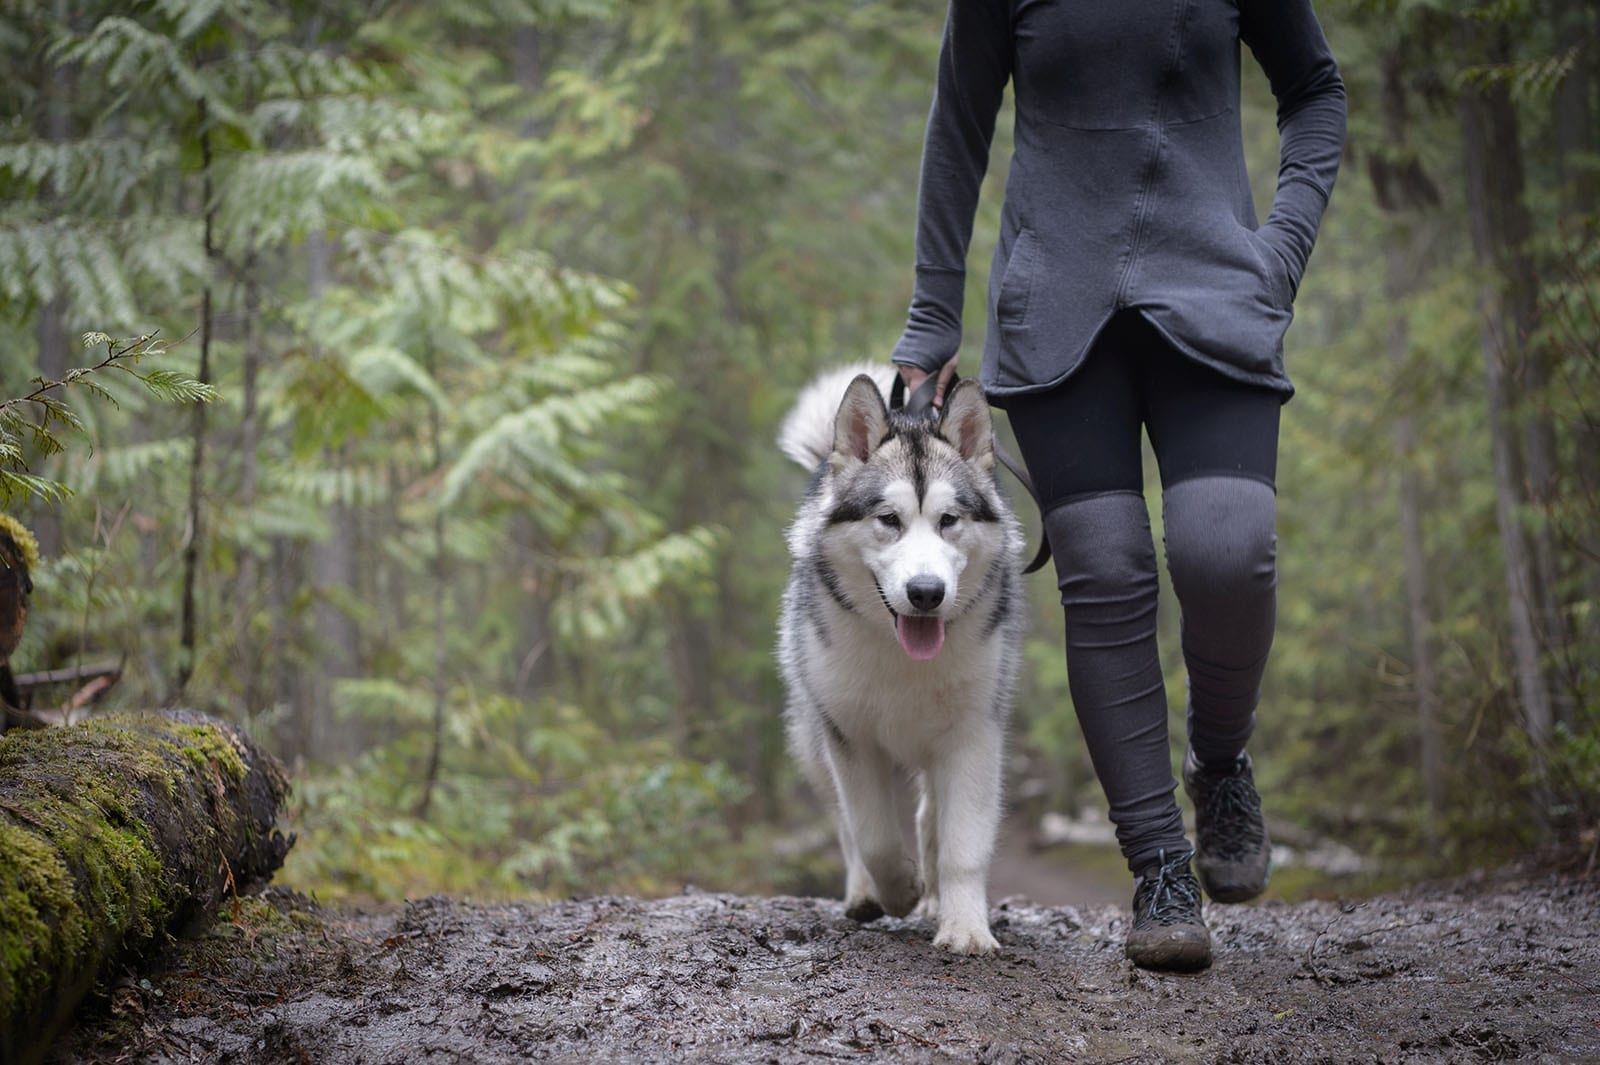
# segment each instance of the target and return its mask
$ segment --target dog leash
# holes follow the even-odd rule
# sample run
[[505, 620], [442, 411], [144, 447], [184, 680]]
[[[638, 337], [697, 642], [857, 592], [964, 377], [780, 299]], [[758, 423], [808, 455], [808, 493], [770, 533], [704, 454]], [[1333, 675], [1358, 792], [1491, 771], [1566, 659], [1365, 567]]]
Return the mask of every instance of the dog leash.
[[[892, 383], [889, 404], [890, 410], [931, 420], [936, 419], [938, 409], [933, 403], [938, 381], [938, 374], [929, 374], [908, 398], [904, 381], [897, 371]], [[1024, 465], [1007, 451], [996, 438], [991, 446], [1002, 465], [1016, 478], [1036, 504], [1040, 504], [1037, 491]], [[1051, 558], [1050, 545], [1041, 525], [1040, 545], [1033, 559], [1023, 570], [1023, 574], [1030, 574], [1042, 568]], [[960, 378], [953, 374], [946, 390], [946, 396]]]

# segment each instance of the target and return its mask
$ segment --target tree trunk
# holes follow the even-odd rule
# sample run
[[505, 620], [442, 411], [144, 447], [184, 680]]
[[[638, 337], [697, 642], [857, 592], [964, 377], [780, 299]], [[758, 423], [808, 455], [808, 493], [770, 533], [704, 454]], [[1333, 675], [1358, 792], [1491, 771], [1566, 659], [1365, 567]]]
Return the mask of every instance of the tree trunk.
[[[257, 378], [262, 354], [261, 292], [259, 258], [252, 253], [245, 263], [244, 294], [244, 344], [242, 356], [243, 379], [241, 393], [242, 408], [239, 438], [240, 483], [238, 506], [247, 512], [254, 507], [257, 491], [259, 456], [258, 392]], [[264, 708], [267, 661], [263, 649], [252, 631], [252, 620], [258, 612], [260, 597], [260, 560], [254, 550], [246, 548], [241, 553], [235, 586], [234, 621], [235, 642], [246, 720]]]
[[[332, 721], [331, 692], [333, 681], [355, 675], [359, 664], [359, 633], [353, 618], [324, 590], [351, 591], [355, 582], [357, 533], [352, 509], [339, 502], [327, 508], [330, 536], [312, 545], [312, 576], [318, 590], [311, 613], [317, 654], [311, 669], [314, 680], [314, 695], [307, 708], [312, 717], [305, 730], [318, 758], [339, 759], [354, 754], [362, 745], [358, 728], [336, 727]], [[331, 248], [326, 236], [316, 231], [307, 238], [308, 274], [308, 295], [314, 300], [325, 289], [331, 273]], [[336, 468], [346, 460], [338, 453], [326, 454], [328, 464]]]
[[[1429, 603], [1427, 560], [1423, 529], [1423, 496], [1416, 455], [1418, 434], [1415, 415], [1408, 412], [1395, 419], [1396, 452], [1400, 463], [1400, 511], [1408, 622], [1412, 659], [1421, 769], [1429, 835], [1433, 835], [1444, 806], [1442, 762], [1438, 722], [1440, 705], [1436, 667], [1430, 636], [1433, 624]], [[1397, 320], [1392, 343], [1395, 364], [1404, 363], [1408, 336], [1402, 320]]]
[[[1571, 703], [1567, 673], [1568, 641], [1558, 595], [1562, 577], [1552, 519], [1559, 500], [1558, 452], [1551, 403], [1554, 352], [1550, 344], [1536, 335], [1539, 318], [1539, 281], [1531, 245], [1534, 224], [1525, 201], [1525, 173], [1518, 115], [1505, 82], [1496, 82], [1462, 95], [1479, 128], [1478, 138], [1467, 137], [1468, 151], [1475, 144], [1486, 151], [1481, 160], [1482, 196], [1475, 203], [1469, 194], [1469, 208], [1484, 223], [1484, 244], [1478, 242], [1478, 220], [1474, 220], [1474, 243], [1481, 267], [1497, 278], [1501, 344], [1500, 361], [1507, 414], [1521, 435], [1521, 495], [1534, 519], [1523, 523], [1529, 563], [1527, 587], [1546, 694], [1554, 721], [1560, 706]], [[1512, 60], [1506, 27], [1477, 27], [1477, 51], [1465, 53], [1498, 65]]]
[[[1525, 502], [1515, 418], [1515, 396], [1508, 376], [1518, 371], [1522, 337], [1516, 274], [1504, 270], [1509, 235], [1525, 228], [1507, 217], [1526, 214], [1521, 205], [1522, 179], [1514, 110], [1503, 85], [1463, 88], [1458, 103], [1463, 135], [1464, 164], [1473, 246], [1485, 279], [1480, 296], [1482, 317], [1480, 326], [1496, 494], [1496, 518], [1502, 544], [1516, 685], [1536, 777], [1534, 804], [1543, 829], [1548, 830], [1549, 806], [1545, 764], [1553, 726], [1552, 702], [1541, 653], [1541, 613], [1534, 558], [1519, 513]], [[1465, 20], [1458, 24], [1462, 54], [1475, 57], [1485, 54], [1478, 27]], [[1503, 46], [1495, 45], [1490, 54], [1503, 54]]]
[[[1399, 500], [1406, 599], [1421, 772], [1428, 834], [1434, 836], [1444, 803], [1442, 762], [1438, 722], [1440, 701], [1431, 636], [1433, 621], [1429, 606], [1429, 580], [1423, 524], [1424, 501], [1417, 452], [1419, 434], [1416, 415], [1408, 404], [1394, 420], [1396, 454], [1400, 469]], [[1374, 172], [1380, 207], [1390, 219], [1387, 262], [1388, 290], [1398, 303], [1419, 289], [1425, 255], [1419, 253], [1421, 212], [1437, 202], [1432, 183], [1410, 157], [1408, 108], [1404, 77], [1406, 65], [1401, 54], [1393, 52], [1384, 55], [1384, 139], [1389, 159], [1384, 174], [1398, 175], [1414, 171], [1412, 180], [1378, 180], [1384, 175]], [[1395, 314], [1390, 343], [1391, 361], [1398, 375], [1402, 375], [1408, 362], [1409, 332], [1405, 316]]]
[[[1568, 260], [1557, 264], [1559, 270], [1581, 284], [1582, 268], [1578, 266], [1585, 242], [1600, 228], [1600, 118], [1595, 112], [1592, 96], [1600, 76], [1600, 12], [1586, 4], [1560, 4], [1556, 15], [1560, 38], [1578, 49], [1577, 59], [1553, 98], [1553, 128], [1560, 188], [1560, 241]], [[1573, 424], [1575, 462], [1567, 492], [1579, 496], [1571, 534], [1579, 555], [1582, 579], [1572, 591], [1571, 601], [1600, 602], [1600, 419], [1592, 418]], [[1567, 344], [1587, 348], [1587, 358], [1600, 357], [1600, 322], [1591, 313], [1567, 324]], [[1591, 675], [1600, 667], [1592, 641], [1586, 661], [1579, 665]], [[1589, 336], [1573, 334], [1583, 329]]]
[[312, 750], [313, 684], [307, 677], [309, 654], [304, 651], [301, 638], [303, 627], [297, 611], [291, 611], [294, 590], [306, 585], [306, 573], [303, 557], [292, 540], [280, 537], [274, 539], [266, 591], [270, 616], [271, 652], [269, 676], [275, 678], [274, 698], [287, 710], [288, 727], [280, 751], [292, 761], [308, 757]]
[[201, 714], [181, 711], [109, 717], [67, 728], [12, 732], [0, 739], [0, 1061], [37, 1060], [97, 978], [113, 973], [119, 961], [162, 943], [166, 935], [214, 908], [221, 900], [267, 878], [280, 866], [292, 841], [273, 829], [276, 815], [289, 787], [281, 766], [233, 726]]
[[544, 693], [554, 680], [556, 652], [552, 619], [554, 595], [554, 575], [544, 558], [549, 549], [537, 524], [529, 515], [519, 514], [512, 518], [512, 537], [517, 555], [517, 568], [521, 582], [520, 636], [515, 645], [516, 658], [511, 662], [511, 692], [517, 699], [528, 700]]
[[[178, 673], [172, 702], [180, 699], [193, 672], [197, 654], [199, 568], [204, 539], [202, 496], [204, 475], [207, 404], [194, 403], [192, 418], [192, 441], [187, 528], [183, 554]], [[215, 261], [212, 159], [207, 103], [202, 99], [199, 105], [200, 144], [202, 164], [202, 209], [204, 213], [203, 244], [207, 274], [202, 294], [198, 380], [202, 383], [210, 383], [210, 352], [213, 322], [213, 285]]]
[[[447, 606], [449, 589], [445, 551], [445, 509], [437, 505], [433, 518], [433, 556], [430, 569], [433, 580], [434, 658], [432, 673], [433, 716], [430, 752], [423, 778], [423, 789], [415, 810], [415, 817], [427, 818], [440, 767], [447, 700]], [[429, 425], [431, 448], [431, 471], [436, 477], [443, 468], [442, 441], [442, 419], [439, 404], [429, 401]], [[427, 359], [427, 369], [431, 377], [435, 370], [431, 350]]]
[[[67, 369], [68, 345], [65, 301], [58, 296], [39, 308], [36, 328], [38, 374], [49, 380], [61, 380]], [[46, 64], [42, 72], [41, 94], [45, 97], [43, 137], [50, 143], [62, 143], [68, 139], [70, 128], [69, 105], [74, 88], [76, 68]], [[48, 558], [61, 555], [64, 545], [59, 502], [39, 502], [27, 522], [37, 541], [41, 557]], [[58, 25], [67, 25], [71, 17], [66, 0], [54, 0], [54, 18]]]

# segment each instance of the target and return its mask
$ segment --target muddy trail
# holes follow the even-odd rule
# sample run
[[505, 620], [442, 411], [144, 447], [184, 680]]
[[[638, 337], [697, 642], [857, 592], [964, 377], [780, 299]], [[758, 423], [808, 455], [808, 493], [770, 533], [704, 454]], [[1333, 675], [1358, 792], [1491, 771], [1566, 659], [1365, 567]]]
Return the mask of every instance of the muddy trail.
[[1209, 908], [1219, 954], [1211, 971], [1190, 977], [1135, 971], [1120, 955], [1125, 909], [1042, 907], [1017, 897], [994, 904], [993, 917], [1002, 952], [990, 959], [955, 958], [931, 947], [931, 929], [907, 920], [854, 925], [833, 900], [692, 894], [660, 900], [602, 897], [561, 903], [479, 906], [433, 897], [384, 914], [330, 911], [282, 888], [242, 901], [200, 937], [173, 944], [155, 974], [123, 981], [56, 1046], [52, 1060], [96, 1062], [820, 1062], [1415, 1062], [1600, 1060], [1600, 879], [1507, 873], [1349, 903], [1323, 902]]

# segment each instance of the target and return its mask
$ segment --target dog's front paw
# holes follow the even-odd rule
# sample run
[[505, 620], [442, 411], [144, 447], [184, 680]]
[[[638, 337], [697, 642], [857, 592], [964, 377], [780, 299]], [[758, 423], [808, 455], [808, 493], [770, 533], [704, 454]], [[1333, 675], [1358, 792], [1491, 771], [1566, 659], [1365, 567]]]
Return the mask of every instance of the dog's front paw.
[[936, 947], [965, 955], [991, 955], [998, 949], [998, 943], [984, 922], [974, 923], [943, 921], [933, 942]]
[[884, 916], [884, 909], [876, 900], [868, 897], [855, 900], [846, 900], [845, 915], [850, 920], [865, 924], [875, 921]]
[[894, 877], [890, 882], [880, 885], [882, 895], [880, 902], [885, 913], [897, 918], [906, 916], [916, 907], [922, 894], [922, 888], [917, 876], [909, 873]]

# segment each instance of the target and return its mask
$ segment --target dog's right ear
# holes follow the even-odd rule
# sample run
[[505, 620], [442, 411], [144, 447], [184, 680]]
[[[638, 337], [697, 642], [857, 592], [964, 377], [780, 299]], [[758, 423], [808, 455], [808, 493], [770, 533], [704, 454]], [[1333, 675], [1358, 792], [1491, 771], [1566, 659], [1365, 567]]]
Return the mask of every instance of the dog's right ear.
[[836, 473], [853, 462], [866, 462], [888, 433], [888, 411], [878, 386], [870, 375], [862, 374], [856, 377], [847, 388], [836, 417], [833, 446], [830, 463]]

